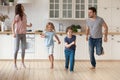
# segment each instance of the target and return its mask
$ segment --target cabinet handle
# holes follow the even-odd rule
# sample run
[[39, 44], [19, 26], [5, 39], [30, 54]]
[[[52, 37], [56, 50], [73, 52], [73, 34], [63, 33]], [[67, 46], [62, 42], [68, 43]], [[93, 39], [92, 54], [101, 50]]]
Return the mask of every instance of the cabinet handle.
[[107, 8], [103, 8], [106, 10], [107, 10]]
[[111, 38], [111, 40], [114, 40], [114, 38]]
[[79, 34], [79, 36], [82, 36], [82, 34]]
[[116, 9], [119, 10], [119, 8]]
[[120, 43], [120, 41], [116, 41], [119, 43]]

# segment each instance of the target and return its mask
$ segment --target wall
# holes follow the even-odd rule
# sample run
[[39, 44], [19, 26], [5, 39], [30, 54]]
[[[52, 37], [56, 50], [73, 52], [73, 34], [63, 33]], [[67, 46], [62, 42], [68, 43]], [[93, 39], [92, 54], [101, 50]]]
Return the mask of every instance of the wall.
[[[31, 4], [24, 4], [25, 9], [25, 13], [27, 14], [28, 23], [31, 22], [32, 22], [33, 26], [31, 29], [34, 30], [40, 29], [44, 30], [46, 23], [49, 21], [53, 22], [56, 27], [56, 31], [58, 31], [59, 23], [62, 23], [65, 27], [70, 25], [73, 24], [80, 24], [83, 28], [85, 25], [85, 21], [80, 21], [66, 20], [65, 21], [59, 20], [56, 21], [52, 20], [53, 21], [49, 20], [49, 0], [36, 0]], [[9, 21], [11, 22], [13, 20], [14, 16], [14, 10], [15, 6], [11, 6], [13, 7], [9, 7], [9, 9], [6, 7], [0, 7], [0, 13], [8, 14], [10, 18]], [[83, 29], [84, 31], [84, 28]]]

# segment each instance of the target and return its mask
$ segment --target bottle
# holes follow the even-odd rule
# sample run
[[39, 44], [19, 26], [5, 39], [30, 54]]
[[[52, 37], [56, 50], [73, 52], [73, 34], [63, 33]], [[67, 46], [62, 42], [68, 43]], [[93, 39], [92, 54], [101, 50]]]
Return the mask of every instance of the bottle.
[[63, 24], [61, 23], [59, 23], [59, 32], [62, 32], [63, 30]]

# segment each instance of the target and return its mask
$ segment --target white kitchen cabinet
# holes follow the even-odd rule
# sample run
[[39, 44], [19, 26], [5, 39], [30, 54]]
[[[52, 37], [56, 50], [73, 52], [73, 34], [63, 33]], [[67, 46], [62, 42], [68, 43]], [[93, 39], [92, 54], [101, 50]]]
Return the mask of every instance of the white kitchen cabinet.
[[73, 18], [73, 0], [62, 0], [62, 18]]
[[11, 35], [3, 34], [1, 34], [0, 37], [0, 59], [10, 59], [12, 55], [12, 50], [11, 45], [12, 47]]
[[88, 7], [93, 7], [97, 8], [97, 5], [99, 0], [88, 0]]
[[56, 35], [58, 36], [61, 42], [61, 44], [58, 44], [57, 40], [55, 39], [54, 52], [54, 58], [60, 60], [64, 60], [65, 56], [64, 55], [64, 39], [65, 35], [61, 35], [60, 34]]
[[112, 26], [115, 32], [116, 29], [116, 31], [120, 31], [119, 28], [120, 30], [120, 19], [119, 21], [120, 17], [120, 7], [114, 7], [116, 8], [111, 8], [111, 16], [112, 22]]
[[86, 13], [85, 8], [85, 0], [75, 0], [75, 18], [77, 19], [81, 18], [85, 18], [85, 11]]
[[[111, 1], [113, 0], [98, 0], [98, 7], [109, 8], [111, 7], [112, 3]], [[115, 0], [112, 1], [117, 2]]]
[[120, 8], [120, 0], [111, 0], [112, 6], [112, 7], [116, 8]]
[[40, 38], [42, 37], [38, 34], [36, 34], [35, 37], [35, 57], [38, 59], [48, 59], [48, 55], [47, 50], [44, 43], [44, 38]]
[[49, 6], [49, 10], [50, 14], [49, 12], [49, 18], [52, 19], [76, 19], [74, 20], [85, 19], [87, 15], [87, 13], [88, 7], [95, 6], [93, 7], [97, 7], [97, 0], [88, 0], [90, 1], [86, 0], [50, 0]]
[[60, 0], [50, 0], [49, 5], [49, 17], [52, 18], [57, 19], [55, 18], [60, 18]]
[[98, 16], [102, 17], [108, 26], [109, 28], [108, 29], [112, 31], [113, 25], [112, 27], [112, 23], [111, 12], [112, 14], [111, 8], [107, 7], [109, 8], [99, 7], [98, 8], [98, 14], [97, 12]]
[[120, 14], [120, 7], [119, 3], [120, 5], [120, 0], [98, 0], [98, 16], [102, 17], [104, 19], [107, 24], [109, 28], [109, 32], [114, 32], [119, 31], [120, 27], [119, 20], [120, 16], [119, 12]]
[[85, 35], [76, 35], [76, 46], [75, 59], [78, 60], [85, 60], [87, 58], [86, 47]]
[[111, 56], [113, 57], [110, 57], [114, 60], [120, 60], [120, 35], [113, 35], [111, 39], [112, 43], [111, 48]]
[[111, 7], [111, 0], [98, 0], [98, 6], [97, 15], [103, 18], [109, 27], [109, 28], [112, 27], [112, 23], [111, 12], [112, 14]]

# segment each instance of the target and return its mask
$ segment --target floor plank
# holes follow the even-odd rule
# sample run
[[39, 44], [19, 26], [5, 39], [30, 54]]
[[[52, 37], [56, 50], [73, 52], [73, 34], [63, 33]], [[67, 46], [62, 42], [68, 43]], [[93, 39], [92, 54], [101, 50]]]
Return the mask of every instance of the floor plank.
[[120, 61], [97, 61], [97, 66], [95, 70], [90, 70], [89, 67], [91, 66], [89, 61], [76, 61], [75, 63], [75, 67], [74, 69], [75, 71], [71, 73], [69, 70], [67, 71], [64, 70], [64, 61], [55, 61], [54, 64], [54, 69], [50, 69], [50, 65], [49, 61], [39, 60], [41, 61], [27, 61], [25, 62], [26, 66], [26, 69], [21, 66], [21, 62], [19, 61], [17, 62], [18, 66], [18, 70], [15, 70], [13, 65], [13, 61], [0, 61], [0, 80], [120, 80], [120, 75], [119, 77], [120, 72], [119, 67], [120, 69]]

